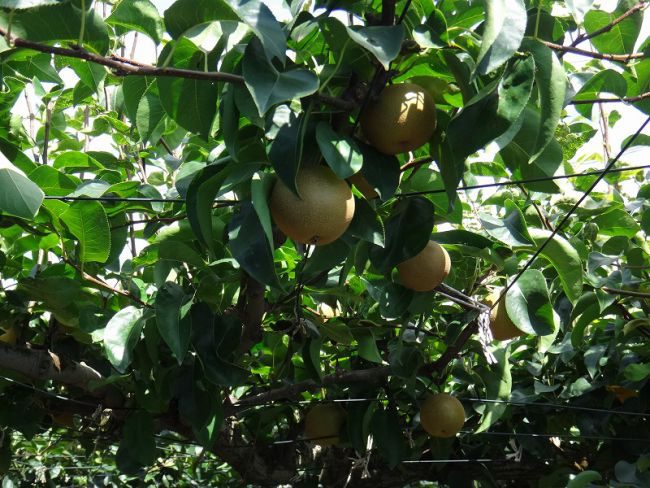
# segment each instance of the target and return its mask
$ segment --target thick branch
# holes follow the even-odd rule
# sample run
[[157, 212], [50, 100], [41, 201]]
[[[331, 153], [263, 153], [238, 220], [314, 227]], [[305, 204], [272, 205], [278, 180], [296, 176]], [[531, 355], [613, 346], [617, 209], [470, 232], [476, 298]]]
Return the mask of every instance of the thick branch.
[[611, 31], [613, 27], [632, 15], [644, 9], [646, 5], [645, 1], [641, 1], [632, 7], [620, 16], [612, 21], [608, 24], [602, 28], [598, 29], [590, 34], [584, 34], [577, 36], [575, 40], [572, 42], [571, 46], [574, 47], [583, 42], [587, 40], [598, 36], [604, 33]]
[[566, 53], [571, 53], [596, 59], [605, 60], [616, 62], [627, 63], [634, 59], [641, 59], [647, 57], [645, 53], [633, 53], [621, 55], [613, 54], [605, 54], [597, 52], [593, 52], [570, 46], [561, 45], [546, 41], [540, 41], [548, 47], [556, 51]]
[[79, 388], [97, 397], [99, 389], [95, 390], [91, 389], [91, 382], [104, 379], [101, 374], [86, 364], [73, 361], [67, 361], [48, 350], [21, 348], [0, 343], [0, 369], [10, 370], [34, 380], [50, 380]]

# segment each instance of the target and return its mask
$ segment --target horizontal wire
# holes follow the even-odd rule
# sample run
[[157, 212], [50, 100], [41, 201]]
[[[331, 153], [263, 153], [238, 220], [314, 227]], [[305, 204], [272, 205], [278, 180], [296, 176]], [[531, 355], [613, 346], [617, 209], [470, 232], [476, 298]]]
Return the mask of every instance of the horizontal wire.
[[[77, 201], [129, 202], [136, 203], [185, 203], [186, 200], [182, 198], [159, 198], [137, 197], [123, 197], [103, 196], [99, 197], [81, 196], [65, 196], [45, 195], [44, 200]], [[459, 186], [456, 190], [463, 191], [496, 187], [522, 185], [529, 183], [534, 183], [601, 175], [603, 171], [598, 171], [532, 178], [523, 180], [511, 180], [500, 182], [487, 183], [483, 184]], [[445, 193], [447, 189], [437, 189], [422, 191], [398, 193], [395, 197], [413, 196], [430, 194]], [[650, 164], [611, 169], [607, 174], [631, 171], [650, 168]], [[216, 200], [212, 203], [228, 206], [240, 204], [242, 201], [234, 200]]]
[[[522, 185], [529, 183], [543, 182], [556, 180], [578, 178], [592, 176], [598, 176], [604, 173], [603, 170], [589, 172], [568, 174], [564, 175], [551, 176], [532, 178], [524, 180], [512, 180], [501, 182], [487, 183], [483, 184], [459, 186], [456, 190], [464, 191], [494, 187]], [[435, 190], [430, 190], [400, 193], [395, 195], [397, 197], [411, 196], [444, 193], [448, 190], [444, 189], [437, 189]], [[631, 166], [620, 168], [615, 168], [607, 171], [607, 174], [624, 172], [650, 168], [650, 164], [645, 165]]]
[[590, 435], [555, 434], [539, 433], [531, 433], [521, 432], [523, 433], [491, 431], [476, 433], [469, 431], [461, 431], [458, 433], [469, 435], [487, 435], [513, 437], [553, 438], [557, 438], [577, 441], [582, 440], [626, 441], [633, 442], [641, 442], [650, 443], [650, 438], [634, 438], [610, 436]]

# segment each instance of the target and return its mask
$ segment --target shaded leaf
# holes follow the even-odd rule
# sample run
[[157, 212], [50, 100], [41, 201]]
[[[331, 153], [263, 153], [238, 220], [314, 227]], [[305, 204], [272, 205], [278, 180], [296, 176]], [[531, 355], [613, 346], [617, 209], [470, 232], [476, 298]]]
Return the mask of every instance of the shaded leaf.
[[191, 334], [191, 318], [185, 309], [187, 298], [182, 288], [178, 285], [172, 282], [167, 282], [157, 291], [155, 302], [156, 320], [158, 327], [158, 331], [180, 365], [181, 364], [187, 352]]
[[507, 313], [517, 328], [528, 334], [542, 336], [552, 334], [557, 327], [544, 275], [538, 270], [530, 269], [525, 271], [508, 291], [506, 297]]
[[355, 141], [352, 137], [338, 134], [334, 132], [328, 123], [320, 122], [316, 128], [316, 140], [323, 156], [330, 167], [340, 179], [345, 179], [356, 173], [361, 169], [363, 162], [363, 157]]

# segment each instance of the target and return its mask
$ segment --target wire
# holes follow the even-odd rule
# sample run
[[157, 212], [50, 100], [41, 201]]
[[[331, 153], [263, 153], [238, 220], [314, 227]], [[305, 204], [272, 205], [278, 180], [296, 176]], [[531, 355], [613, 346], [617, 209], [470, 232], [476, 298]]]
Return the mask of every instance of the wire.
[[[530, 183], [544, 182], [564, 179], [581, 178], [581, 177], [596, 176], [603, 174], [604, 170], [587, 172], [534, 178], [523, 180], [509, 180], [509, 181], [460, 186], [456, 189], [463, 191], [495, 187], [524, 185]], [[394, 195], [398, 197], [424, 195], [431, 194], [446, 193], [446, 189], [418, 191], [401, 193]], [[615, 173], [631, 171], [650, 168], [650, 164], [633, 166], [621, 168], [615, 168], [608, 171], [608, 173]]]
[[573, 440], [577, 441], [582, 440], [624, 441], [635, 442], [641, 442], [650, 443], [650, 438], [633, 438], [609, 436], [589, 435], [556, 434], [534, 433], [498, 432], [484, 432], [476, 433], [469, 431], [461, 431], [458, 433], [469, 435], [491, 435], [496, 436], [519, 437], [548, 438], [557, 438]]
[[597, 177], [556, 226], [546, 240], [542, 243], [523, 267], [515, 276], [504, 288], [501, 292], [499, 296], [494, 302], [490, 309], [494, 309], [500, 301], [513, 286], [553, 239], [568, 220], [605, 176], [613, 167], [627, 150], [639, 136], [650, 121], [650, 115], [632, 136], [627, 141], [616, 156]]

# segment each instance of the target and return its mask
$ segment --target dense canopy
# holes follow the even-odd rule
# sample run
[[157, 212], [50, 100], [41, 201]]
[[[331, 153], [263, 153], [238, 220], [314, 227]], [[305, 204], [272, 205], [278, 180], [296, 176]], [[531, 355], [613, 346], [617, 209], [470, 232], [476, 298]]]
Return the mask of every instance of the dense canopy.
[[420, 0], [0, 0], [0, 474], [3, 486], [205, 486], [388, 487], [417, 486], [650, 487], [650, 27], [646, 1]]

